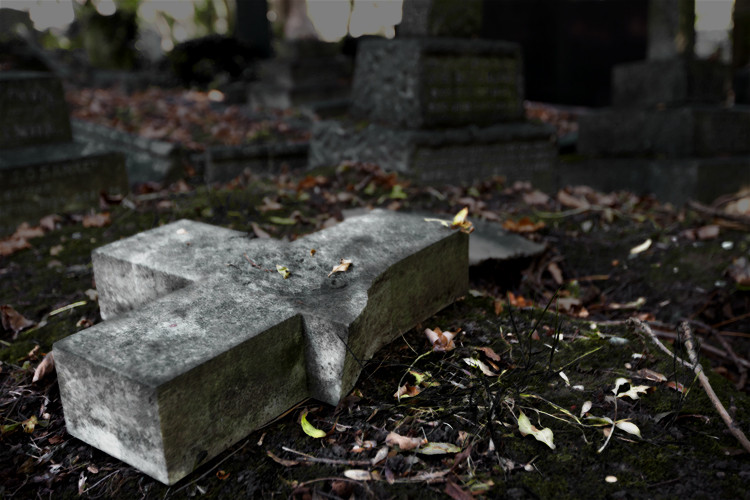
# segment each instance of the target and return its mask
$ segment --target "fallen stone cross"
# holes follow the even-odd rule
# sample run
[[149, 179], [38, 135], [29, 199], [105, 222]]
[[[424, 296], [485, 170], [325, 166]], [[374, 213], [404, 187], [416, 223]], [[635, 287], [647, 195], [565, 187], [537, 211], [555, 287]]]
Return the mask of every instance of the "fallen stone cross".
[[[54, 354], [68, 433], [130, 464], [161, 482], [171, 485], [242, 438], [308, 396], [334, 405], [352, 389], [366, 361], [381, 347], [463, 295], [468, 287], [468, 236], [419, 217], [377, 210], [289, 243], [274, 240], [250, 239], [246, 234], [184, 219], [96, 249], [92, 255], [103, 322], [54, 344]], [[353, 262], [346, 271], [330, 272], [343, 258]]]

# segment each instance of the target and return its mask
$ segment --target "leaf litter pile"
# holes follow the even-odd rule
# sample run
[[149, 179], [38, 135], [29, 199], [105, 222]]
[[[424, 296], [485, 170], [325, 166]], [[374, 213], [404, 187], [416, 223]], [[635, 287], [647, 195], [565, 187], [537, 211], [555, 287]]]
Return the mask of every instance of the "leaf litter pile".
[[[54, 214], [24, 226], [0, 242], [1, 310], [0, 487], [3, 496], [178, 497], [272, 496], [298, 498], [450, 497], [577, 498], [743, 497], [750, 477], [750, 459], [741, 439], [750, 431], [747, 374], [750, 340], [750, 192], [726, 196], [710, 206], [694, 203], [678, 208], [626, 192], [602, 193], [580, 186], [548, 194], [525, 183], [508, 184], [498, 178], [468, 186], [416, 186], [373, 165], [352, 163], [311, 173], [283, 173], [268, 179], [246, 174], [225, 185], [207, 187], [191, 180], [119, 200], [103, 196], [99, 210], [84, 214]], [[253, 237], [291, 239], [337, 223], [346, 215], [375, 207], [436, 213], [425, 224], [444, 224], [447, 230], [472, 231], [471, 221], [486, 220], [547, 246], [538, 258], [483, 263], [471, 269], [470, 293], [377, 353], [365, 366], [356, 388], [335, 407], [307, 399], [170, 488], [66, 434], [50, 347], [55, 340], [100, 322], [90, 261], [91, 249], [125, 236], [184, 217], [245, 231]], [[244, 255], [252, 265], [294, 280], [293, 263], [256, 261]], [[343, 256], [330, 273], [346, 272], [352, 263]]]

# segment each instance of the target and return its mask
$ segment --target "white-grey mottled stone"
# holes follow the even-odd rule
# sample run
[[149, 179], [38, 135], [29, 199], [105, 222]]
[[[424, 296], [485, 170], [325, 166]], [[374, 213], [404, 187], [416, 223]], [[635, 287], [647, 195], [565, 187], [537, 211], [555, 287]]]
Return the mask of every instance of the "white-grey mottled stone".
[[[352, 388], [361, 370], [361, 363], [394, 338], [464, 294], [468, 286], [468, 236], [413, 216], [379, 210], [289, 243], [249, 238], [243, 233], [183, 220], [96, 249], [93, 258], [102, 314], [109, 320], [56, 343], [54, 351], [68, 432], [170, 485], [256, 428], [308, 396], [334, 404]], [[349, 271], [326, 276], [342, 257], [354, 261]], [[292, 274], [286, 281], [276, 270], [276, 264], [287, 266]]]

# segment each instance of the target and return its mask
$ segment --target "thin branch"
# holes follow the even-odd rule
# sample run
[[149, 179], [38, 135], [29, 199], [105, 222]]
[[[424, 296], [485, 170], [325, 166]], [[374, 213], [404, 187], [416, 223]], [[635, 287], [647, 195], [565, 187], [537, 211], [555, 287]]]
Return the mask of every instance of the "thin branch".
[[628, 321], [639, 330], [648, 335], [654, 344], [671, 357], [678, 362], [694, 371], [698, 378], [704, 390], [729, 430], [735, 437], [746, 451], [750, 453], [750, 442], [736, 423], [726, 410], [711, 386], [698, 359], [695, 348], [695, 343], [688, 323], [683, 321], [680, 325], [680, 332], [684, 334], [686, 339], [684, 344], [692, 363], [686, 361], [669, 351], [661, 342], [646, 323], [636, 318], [632, 318]]
[[729, 342], [715, 329], [708, 325], [696, 320], [690, 320], [691, 323], [709, 332], [713, 335], [726, 351], [729, 356], [735, 364], [740, 375], [740, 378], [736, 385], [738, 390], [742, 390], [747, 380], [747, 368], [742, 362], [743, 360], [737, 356]]
[[373, 464], [368, 460], [346, 460], [336, 459], [320, 458], [301, 452], [292, 449], [282, 445], [282, 450], [298, 455], [303, 458], [297, 459], [302, 462], [319, 463], [330, 465], [366, 466], [370, 466]]
[[750, 217], [736, 214], [731, 214], [706, 206], [694, 201], [689, 201], [688, 206], [692, 209], [700, 213], [717, 218], [721, 218], [730, 221], [738, 223], [750, 227]]

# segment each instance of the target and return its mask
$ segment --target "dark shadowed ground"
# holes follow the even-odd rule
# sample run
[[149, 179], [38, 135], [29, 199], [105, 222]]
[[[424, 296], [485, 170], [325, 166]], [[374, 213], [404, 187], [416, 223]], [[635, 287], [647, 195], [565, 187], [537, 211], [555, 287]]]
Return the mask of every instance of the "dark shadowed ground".
[[[487, 497], [530, 498], [748, 498], [750, 459], [723, 423], [691, 371], [657, 349], [651, 341], [625, 319], [635, 317], [648, 322], [670, 349], [687, 359], [676, 325], [686, 319], [702, 344], [703, 364], [714, 368], [708, 379], [743, 432], [750, 433], [750, 408], [746, 378], [750, 348], [750, 215], [747, 194], [718, 200], [715, 218], [702, 206], [678, 208], [627, 193], [598, 193], [584, 187], [543, 194], [524, 184], [507, 185], [499, 179], [469, 186], [416, 186], [369, 165], [350, 165], [314, 174], [283, 174], [266, 180], [244, 176], [227, 185], [213, 188], [182, 182], [165, 189], [147, 188], [125, 200], [103, 200], [99, 213], [57, 215], [39, 229], [0, 243], [0, 296], [6, 329], [0, 332], [0, 491], [5, 498], [61, 498], [81, 495], [94, 498], [249, 497], [339, 498]], [[335, 408], [312, 400], [305, 401], [170, 488], [66, 434], [55, 374], [51, 373], [32, 384], [33, 374], [54, 341], [100, 321], [90, 260], [91, 249], [163, 223], [185, 217], [242, 230], [259, 237], [294, 238], [337, 222], [348, 209], [377, 206], [397, 210], [432, 211], [449, 220], [463, 207], [469, 207], [469, 219], [488, 219], [548, 246], [540, 258], [485, 263], [471, 269], [471, 293], [380, 351], [367, 365], [355, 390]], [[453, 350], [435, 351], [424, 333], [425, 328], [455, 333]], [[309, 423], [327, 434], [320, 439], [307, 435], [299, 423], [304, 412]]]

